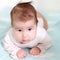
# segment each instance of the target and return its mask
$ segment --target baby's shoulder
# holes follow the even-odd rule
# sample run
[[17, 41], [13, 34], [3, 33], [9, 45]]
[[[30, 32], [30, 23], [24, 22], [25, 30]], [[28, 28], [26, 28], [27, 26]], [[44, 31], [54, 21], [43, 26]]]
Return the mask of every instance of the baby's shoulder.
[[44, 28], [40, 28], [40, 26], [37, 30], [37, 36], [40, 38], [44, 38], [46, 36], [47, 32]]
[[11, 30], [11, 29], [8, 31], [7, 31], [4, 37], [4, 40], [10, 40]]

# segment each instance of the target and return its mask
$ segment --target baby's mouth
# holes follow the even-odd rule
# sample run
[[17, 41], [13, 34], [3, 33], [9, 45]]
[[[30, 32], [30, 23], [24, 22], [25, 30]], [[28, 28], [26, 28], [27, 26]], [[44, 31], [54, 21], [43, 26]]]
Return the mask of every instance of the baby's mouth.
[[20, 43], [23, 44], [25, 44], [29, 42], [28, 40], [24, 40]]

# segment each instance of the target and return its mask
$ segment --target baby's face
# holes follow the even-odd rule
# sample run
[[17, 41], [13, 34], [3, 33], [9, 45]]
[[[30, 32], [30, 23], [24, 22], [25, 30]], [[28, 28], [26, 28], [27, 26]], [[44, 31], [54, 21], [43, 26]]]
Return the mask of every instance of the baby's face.
[[36, 29], [37, 31], [36, 23], [34, 23], [34, 20], [30, 20], [26, 22], [14, 22], [13, 25], [13, 29], [12, 27], [13, 34], [16, 40], [20, 43], [25, 44], [35, 39], [36, 35]]

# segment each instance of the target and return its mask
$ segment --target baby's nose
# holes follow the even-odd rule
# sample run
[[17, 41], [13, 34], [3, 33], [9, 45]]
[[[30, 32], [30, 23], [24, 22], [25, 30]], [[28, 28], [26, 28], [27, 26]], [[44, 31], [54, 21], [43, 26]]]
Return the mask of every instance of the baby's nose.
[[28, 40], [28, 36], [24, 37], [23, 36], [23, 40], [27, 40], [26, 41]]
[[25, 33], [23, 36], [23, 40], [28, 40], [28, 37]]

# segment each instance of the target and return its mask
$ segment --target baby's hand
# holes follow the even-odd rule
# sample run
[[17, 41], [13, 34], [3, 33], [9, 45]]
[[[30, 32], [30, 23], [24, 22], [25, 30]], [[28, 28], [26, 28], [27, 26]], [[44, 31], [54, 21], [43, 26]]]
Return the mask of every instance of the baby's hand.
[[39, 55], [41, 51], [40, 48], [36, 47], [35, 47], [30, 50], [30, 54], [35, 55]]
[[22, 49], [20, 49], [16, 54], [19, 59], [22, 58], [26, 57], [26, 51]]

